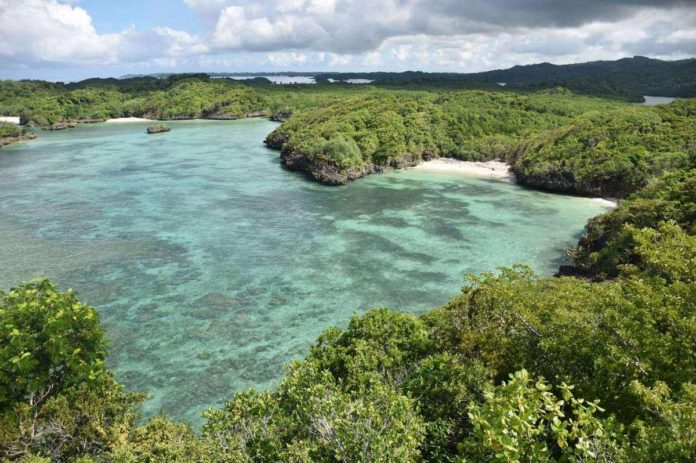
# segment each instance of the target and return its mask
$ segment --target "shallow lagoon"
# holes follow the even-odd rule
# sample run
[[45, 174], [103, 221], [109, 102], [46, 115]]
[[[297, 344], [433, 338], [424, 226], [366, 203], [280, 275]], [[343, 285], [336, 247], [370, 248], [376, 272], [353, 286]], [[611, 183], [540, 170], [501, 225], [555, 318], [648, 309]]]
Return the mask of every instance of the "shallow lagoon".
[[380, 305], [417, 313], [441, 304], [458, 291], [466, 275], [524, 261], [543, 274], [553, 274], [565, 249], [573, 245], [588, 218], [606, 210], [598, 201], [529, 191], [503, 181], [488, 181], [453, 175], [405, 171], [368, 177], [340, 188], [325, 187], [279, 167], [278, 154], [263, 147], [262, 139], [275, 125], [263, 119], [230, 122], [194, 121], [171, 123], [170, 134], [145, 135], [146, 123], [92, 125], [61, 132], [41, 132], [38, 140], [0, 150], [0, 287], [4, 289], [35, 276], [49, 276], [62, 288], [74, 288], [83, 300], [98, 307], [113, 342], [109, 364], [128, 387], [150, 393], [146, 415], [162, 410], [175, 418], [198, 422], [200, 412], [211, 404], [219, 404], [240, 388], [272, 386], [278, 379], [285, 361], [302, 356], [316, 336], [327, 326], [345, 325], [352, 313]]

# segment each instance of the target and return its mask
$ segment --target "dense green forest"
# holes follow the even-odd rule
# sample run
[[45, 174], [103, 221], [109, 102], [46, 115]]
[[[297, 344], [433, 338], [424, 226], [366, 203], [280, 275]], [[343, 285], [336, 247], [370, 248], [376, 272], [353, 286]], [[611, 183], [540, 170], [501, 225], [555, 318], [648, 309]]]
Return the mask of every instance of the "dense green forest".
[[504, 85], [508, 90], [523, 91], [545, 89], [562, 86], [571, 90], [575, 93], [620, 99], [635, 102], [642, 102], [644, 95], [692, 98], [696, 96], [696, 59], [688, 59], [676, 61], [666, 61], [637, 56], [613, 61], [599, 61], [562, 65], [547, 63], [528, 65], [519, 65], [508, 69], [466, 74], [458, 73], [429, 73], [412, 71], [401, 73], [378, 72], [364, 73], [328, 73], [317, 76], [322, 80], [333, 79], [337, 80], [358, 79], [372, 80], [374, 84], [387, 87], [426, 86], [458, 89], [469, 88], [480, 88], [489, 89]]
[[[0, 82], [0, 112], [21, 117], [25, 123], [41, 125], [124, 116], [170, 119], [198, 117], [233, 118], [261, 115], [289, 120], [268, 136], [267, 144], [279, 148], [288, 167], [304, 170], [323, 182], [338, 183], [369, 173], [444, 155], [473, 160], [506, 159], [521, 183], [544, 189], [624, 198], [615, 210], [591, 220], [577, 247], [569, 252], [575, 265], [558, 277], [540, 277], [522, 265], [472, 277], [449, 302], [418, 317], [382, 307], [354, 316], [346, 328], [327, 328], [302, 360], [289, 364], [280, 385], [268, 391], [246, 390], [233, 395], [225, 406], [205, 412], [205, 423], [199, 431], [161, 416], [142, 422], [137, 418], [143, 395], [123, 389], [104, 365], [109, 345], [97, 311], [40, 279], [0, 293], [0, 457], [9, 461], [154, 462], [695, 462], [696, 456], [696, 100], [681, 100], [665, 106], [639, 107], [618, 101], [576, 95], [561, 87], [528, 92], [332, 85], [276, 86], [260, 81], [241, 84], [200, 74], [164, 78], [100, 79], [67, 85], [42, 82]], [[0, 130], [15, 133], [20, 129], [3, 125]]]
[[21, 116], [22, 124], [46, 126], [62, 122], [87, 122], [102, 121], [108, 118], [136, 116], [154, 119], [185, 119], [198, 118], [233, 119], [254, 116], [270, 116], [277, 112], [307, 109], [349, 95], [374, 91], [376, 89], [346, 85], [299, 85], [283, 86], [273, 85], [265, 81], [246, 81], [242, 83], [226, 79], [212, 79], [206, 74], [183, 74], [161, 79], [150, 77], [136, 77], [128, 79], [91, 79], [71, 84], [52, 83], [41, 81], [0, 81], [0, 115]]
[[[548, 89], [561, 86], [579, 94], [604, 97], [642, 103], [644, 95], [690, 98], [696, 97], [696, 59], [669, 61], [636, 56], [612, 61], [598, 61], [560, 65], [545, 63], [529, 65], [518, 65], [511, 68], [475, 73], [447, 73], [414, 71], [398, 72], [280, 72], [263, 73], [268, 76], [290, 76], [313, 77], [317, 83], [347, 82], [353, 79], [363, 79], [378, 87], [389, 88], [460, 90], [467, 89], [496, 90], [526, 91]], [[215, 77], [257, 76], [257, 73], [209, 73]], [[168, 79], [173, 74], [154, 74], [147, 78]], [[123, 78], [143, 77], [130, 75]]]
[[696, 73], [696, 58], [674, 61], [666, 61], [637, 56], [613, 61], [599, 61], [575, 64], [557, 65], [546, 63], [514, 67], [506, 70], [492, 71], [466, 75], [470, 80], [481, 82], [503, 82], [518, 89], [545, 88], [549, 86], [561, 85], [575, 92], [594, 95], [622, 97], [630, 101], [643, 101], [643, 95], [682, 97], [688, 98], [696, 97], [696, 83], [693, 78]]

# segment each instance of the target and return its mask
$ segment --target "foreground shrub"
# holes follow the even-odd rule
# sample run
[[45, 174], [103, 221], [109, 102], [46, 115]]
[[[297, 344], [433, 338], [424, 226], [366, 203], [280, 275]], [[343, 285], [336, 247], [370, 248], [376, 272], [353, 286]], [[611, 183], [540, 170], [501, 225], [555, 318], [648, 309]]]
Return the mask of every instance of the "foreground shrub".
[[487, 390], [483, 405], [473, 404], [469, 406], [469, 416], [473, 426], [471, 434], [460, 444], [461, 461], [501, 463], [526, 462], [532, 463], [553, 462], [613, 462], [618, 452], [611, 421], [604, 421], [596, 415], [603, 411], [596, 402], [590, 402], [574, 397], [572, 387], [564, 383], [559, 386], [560, 398], [553, 393], [551, 387], [542, 379], [534, 381], [524, 369], [509, 376], [510, 380]]

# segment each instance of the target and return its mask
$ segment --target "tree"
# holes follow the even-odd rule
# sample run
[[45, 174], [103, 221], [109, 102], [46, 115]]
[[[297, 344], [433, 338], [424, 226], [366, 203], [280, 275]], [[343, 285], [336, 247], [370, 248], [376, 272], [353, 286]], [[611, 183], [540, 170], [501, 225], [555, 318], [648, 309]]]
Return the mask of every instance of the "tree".
[[[109, 453], [112, 449], [126, 440], [130, 429], [139, 416], [137, 409], [145, 395], [125, 392], [123, 387], [114, 380], [110, 373], [100, 375], [95, 381], [85, 381], [78, 385], [65, 388], [47, 400], [38, 412], [26, 403], [20, 403], [12, 409], [0, 414], [0, 453], [10, 458], [31, 454], [49, 457], [54, 461], [72, 461], [84, 456], [101, 457]], [[26, 432], [26, 423], [31, 423], [34, 432]]]
[[106, 340], [95, 309], [79, 302], [71, 291], [60, 293], [46, 280], [36, 280], [12, 289], [8, 293], [0, 292], [0, 413], [13, 413], [17, 417], [18, 439], [22, 442], [32, 442], [41, 431], [38, 426], [43, 408], [50, 399], [68, 388], [98, 379], [104, 372], [104, 360], [106, 356]]
[[84, 380], [94, 379], [104, 371], [104, 360], [106, 356], [106, 343], [97, 312], [94, 308], [80, 303], [71, 291], [59, 293], [48, 280], [36, 280], [0, 294], [0, 402], [3, 408], [25, 401], [32, 406], [38, 406], [62, 387], [77, 384]]

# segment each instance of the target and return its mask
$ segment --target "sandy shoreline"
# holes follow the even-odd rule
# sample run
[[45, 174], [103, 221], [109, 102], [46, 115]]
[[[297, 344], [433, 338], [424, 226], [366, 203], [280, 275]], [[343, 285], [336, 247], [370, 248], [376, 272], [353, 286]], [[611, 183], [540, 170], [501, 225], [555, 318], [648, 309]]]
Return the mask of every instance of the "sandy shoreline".
[[451, 173], [460, 174], [473, 177], [499, 179], [513, 179], [513, 174], [509, 171], [509, 167], [506, 163], [499, 161], [475, 162], [469, 161], [465, 161], [449, 158], [440, 158], [438, 159], [424, 162], [412, 168], [415, 170], [428, 172]]
[[116, 118], [108, 119], [104, 122], [107, 123], [119, 123], [140, 122], [148, 122], [152, 121], [150, 119], [135, 117], [124, 117], [122, 118]]
[[[512, 180], [514, 176], [506, 163], [499, 161], [494, 161], [478, 162], [466, 161], [450, 158], [440, 158], [435, 160], [424, 162], [412, 168], [412, 169], [425, 172], [446, 173], [460, 174], [467, 176], [488, 179], [503, 179]], [[610, 198], [587, 198], [610, 208], [615, 208], [618, 204], [617, 200]]]
[[598, 202], [607, 207], [614, 208], [618, 207], [618, 200], [607, 198], [593, 198], [591, 199], [597, 202]]
[[0, 116], [0, 122], [5, 122], [9, 123], [18, 124], [20, 123], [20, 117], [18, 116]]

